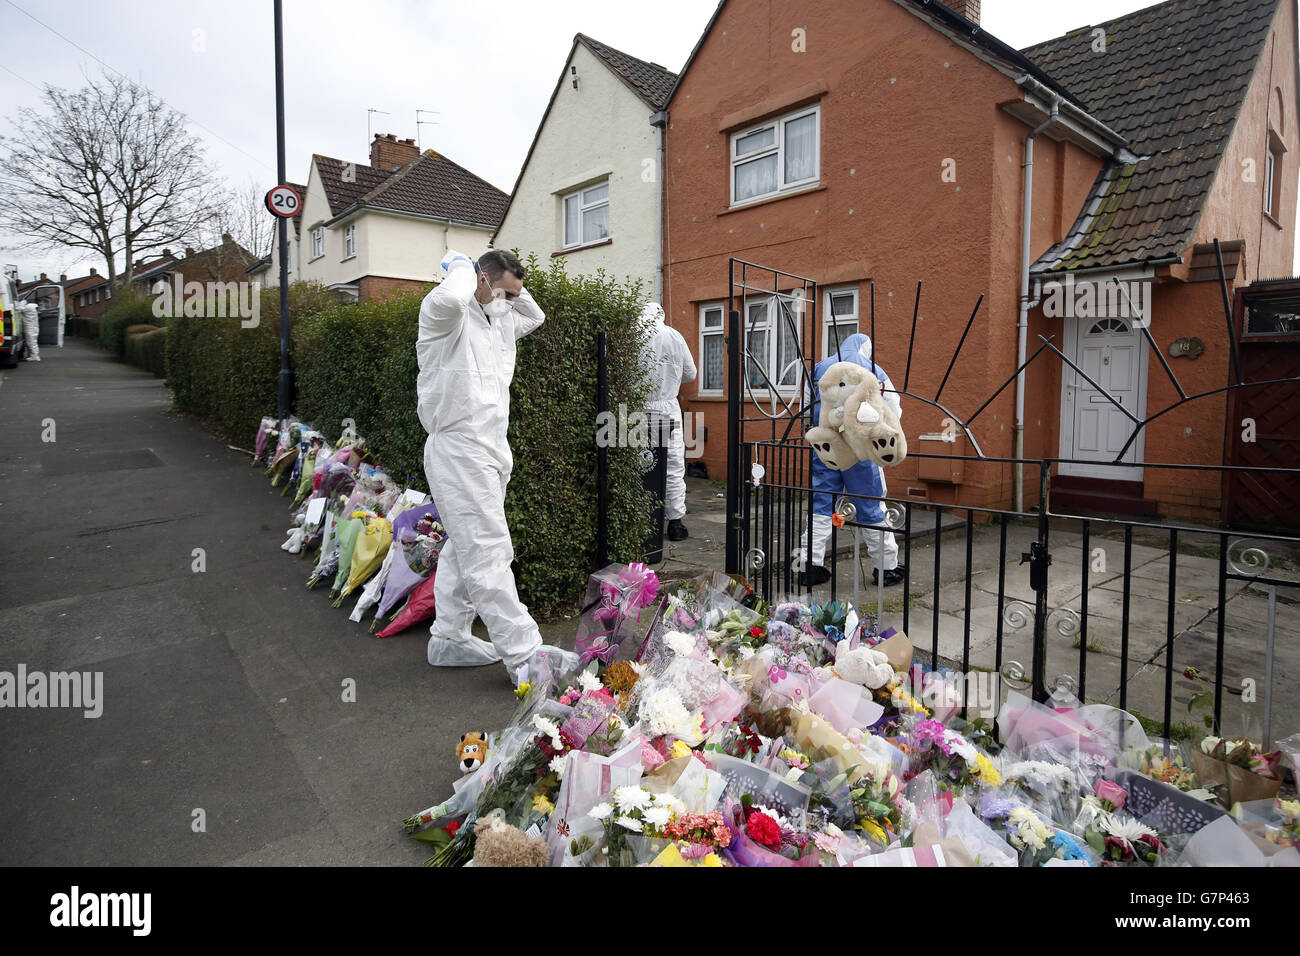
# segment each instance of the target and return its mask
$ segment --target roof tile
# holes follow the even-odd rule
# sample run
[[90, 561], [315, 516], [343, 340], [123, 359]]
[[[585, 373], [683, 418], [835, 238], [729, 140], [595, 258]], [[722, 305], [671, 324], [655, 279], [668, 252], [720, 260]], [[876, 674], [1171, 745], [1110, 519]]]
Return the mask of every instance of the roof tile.
[[1127, 166], [1111, 165], [1100, 174], [1084, 208], [1105, 197], [1095, 220], [1082, 213], [1067, 239], [1050, 249], [1035, 265], [1035, 272], [1062, 271], [1112, 266], [1182, 254], [1192, 238], [1280, 0], [1170, 0], [1100, 25], [1106, 30], [1106, 52], [1094, 52], [1093, 30], [1082, 29], [1021, 51], [1080, 99], [1092, 115], [1126, 138], [1132, 150], [1144, 160]]

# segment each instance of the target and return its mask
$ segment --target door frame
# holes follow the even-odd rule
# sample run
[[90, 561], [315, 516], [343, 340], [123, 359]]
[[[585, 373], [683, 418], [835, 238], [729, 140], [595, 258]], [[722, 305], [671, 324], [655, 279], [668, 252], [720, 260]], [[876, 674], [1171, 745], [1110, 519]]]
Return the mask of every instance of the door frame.
[[[1074, 458], [1074, 437], [1077, 388], [1074, 397], [1070, 395], [1071, 383], [1078, 374], [1068, 365], [1061, 363], [1060, 404], [1058, 456], [1063, 459]], [[1101, 463], [1096, 465], [1074, 464], [1063, 461], [1058, 465], [1059, 475], [1131, 481], [1144, 481], [1144, 468], [1140, 465], [1124, 466]], [[1147, 322], [1153, 322], [1155, 283], [1153, 268], [1086, 274], [1073, 280], [1101, 283], [1114, 279], [1122, 281], [1139, 280], [1147, 281], [1152, 289], [1146, 300]], [[1151, 355], [1147, 337], [1139, 333], [1138, 377], [1134, 413], [1142, 421], [1146, 419], [1149, 370]], [[1063, 345], [1062, 352], [1078, 365], [1078, 348], [1082, 321], [1092, 322], [1105, 316], [1078, 317], [1068, 315], [1062, 319]], [[1129, 452], [1138, 462], [1145, 460], [1145, 429], [1143, 427]]]

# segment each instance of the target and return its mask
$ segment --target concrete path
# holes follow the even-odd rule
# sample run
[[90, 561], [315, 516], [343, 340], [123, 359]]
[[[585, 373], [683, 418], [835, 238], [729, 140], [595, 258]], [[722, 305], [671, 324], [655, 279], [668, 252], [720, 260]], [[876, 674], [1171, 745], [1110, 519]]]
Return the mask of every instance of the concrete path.
[[[449, 796], [456, 771], [452, 745], [463, 730], [497, 728], [508, 721], [516, 703], [504, 667], [436, 670], [425, 663], [425, 628], [380, 641], [329, 604], [325, 590], [306, 591], [309, 561], [282, 552], [288, 501], [241, 455], [191, 421], [166, 412], [171, 399], [161, 381], [70, 338], [63, 349], [42, 350], [43, 361], [0, 373], [0, 406], [7, 442], [0, 468], [0, 520], [4, 527], [0, 569], [0, 670], [103, 672], [102, 716], [92, 719], [73, 709], [0, 709], [0, 864], [413, 864], [428, 856], [399, 829], [401, 818]], [[193, 571], [196, 548], [203, 548], [207, 571]], [[54, 421], [54, 442], [41, 441], [46, 419]], [[355, 681], [355, 703], [343, 700], [347, 680]], [[207, 832], [195, 832], [200, 809]]]

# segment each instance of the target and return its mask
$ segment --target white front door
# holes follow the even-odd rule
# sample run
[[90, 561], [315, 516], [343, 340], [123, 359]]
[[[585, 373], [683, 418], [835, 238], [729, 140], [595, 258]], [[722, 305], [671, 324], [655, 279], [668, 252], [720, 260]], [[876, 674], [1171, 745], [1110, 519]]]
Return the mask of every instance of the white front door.
[[[1063, 351], [1089, 378], [1085, 378], [1063, 362], [1062, 385], [1061, 457], [1080, 460], [1082, 464], [1060, 464], [1060, 474], [1134, 481], [1142, 481], [1143, 469], [1137, 463], [1130, 468], [1089, 463], [1113, 462], [1135, 429], [1135, 423], [1087, 379], [1091, 379], [1140, 421], [1145, 417], [1149, 344], [1131, 318], [1065, 318]], [[1144, 461], [1144, 430], [1129, 446], [1122, 459], [1126, 464]]]

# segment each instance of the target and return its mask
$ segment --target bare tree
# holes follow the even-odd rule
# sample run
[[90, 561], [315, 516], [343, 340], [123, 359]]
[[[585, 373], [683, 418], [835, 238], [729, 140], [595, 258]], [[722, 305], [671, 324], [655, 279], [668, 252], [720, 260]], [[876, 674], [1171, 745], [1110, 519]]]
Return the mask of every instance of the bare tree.
[[222, 191], [211, 225], [211, 231], [217, 236], [227, 233], [231, 235], [236, 243], [259, 259], [270, 255], [275, 224], [274, 216], [267, 210], [264, 199], [268, 187], [261, 186], [251, 177], [241, 186], [229, 187]]
[[[105, 73], [74, 93], [47, 85], [44, 92], [45, 112], [22, 108], [12, 124], [18, 134], [0, 138], [8, 153], [0, 159], [0, 223], [21, 238], [23, 246], [51, 249], [60, 246], [91, 250], [103, 258], [110, 282], [117, 285], [131, 280], [136, 262], [149, 253], [196, 238], [202, 224], [213, 215], [212, 200], [217, 193], [199, 141], [187, 132], [184, 118], [143, 87], [122, 76]], [[120, 277], [116, 264], [120, 255], [125, 262]]]

